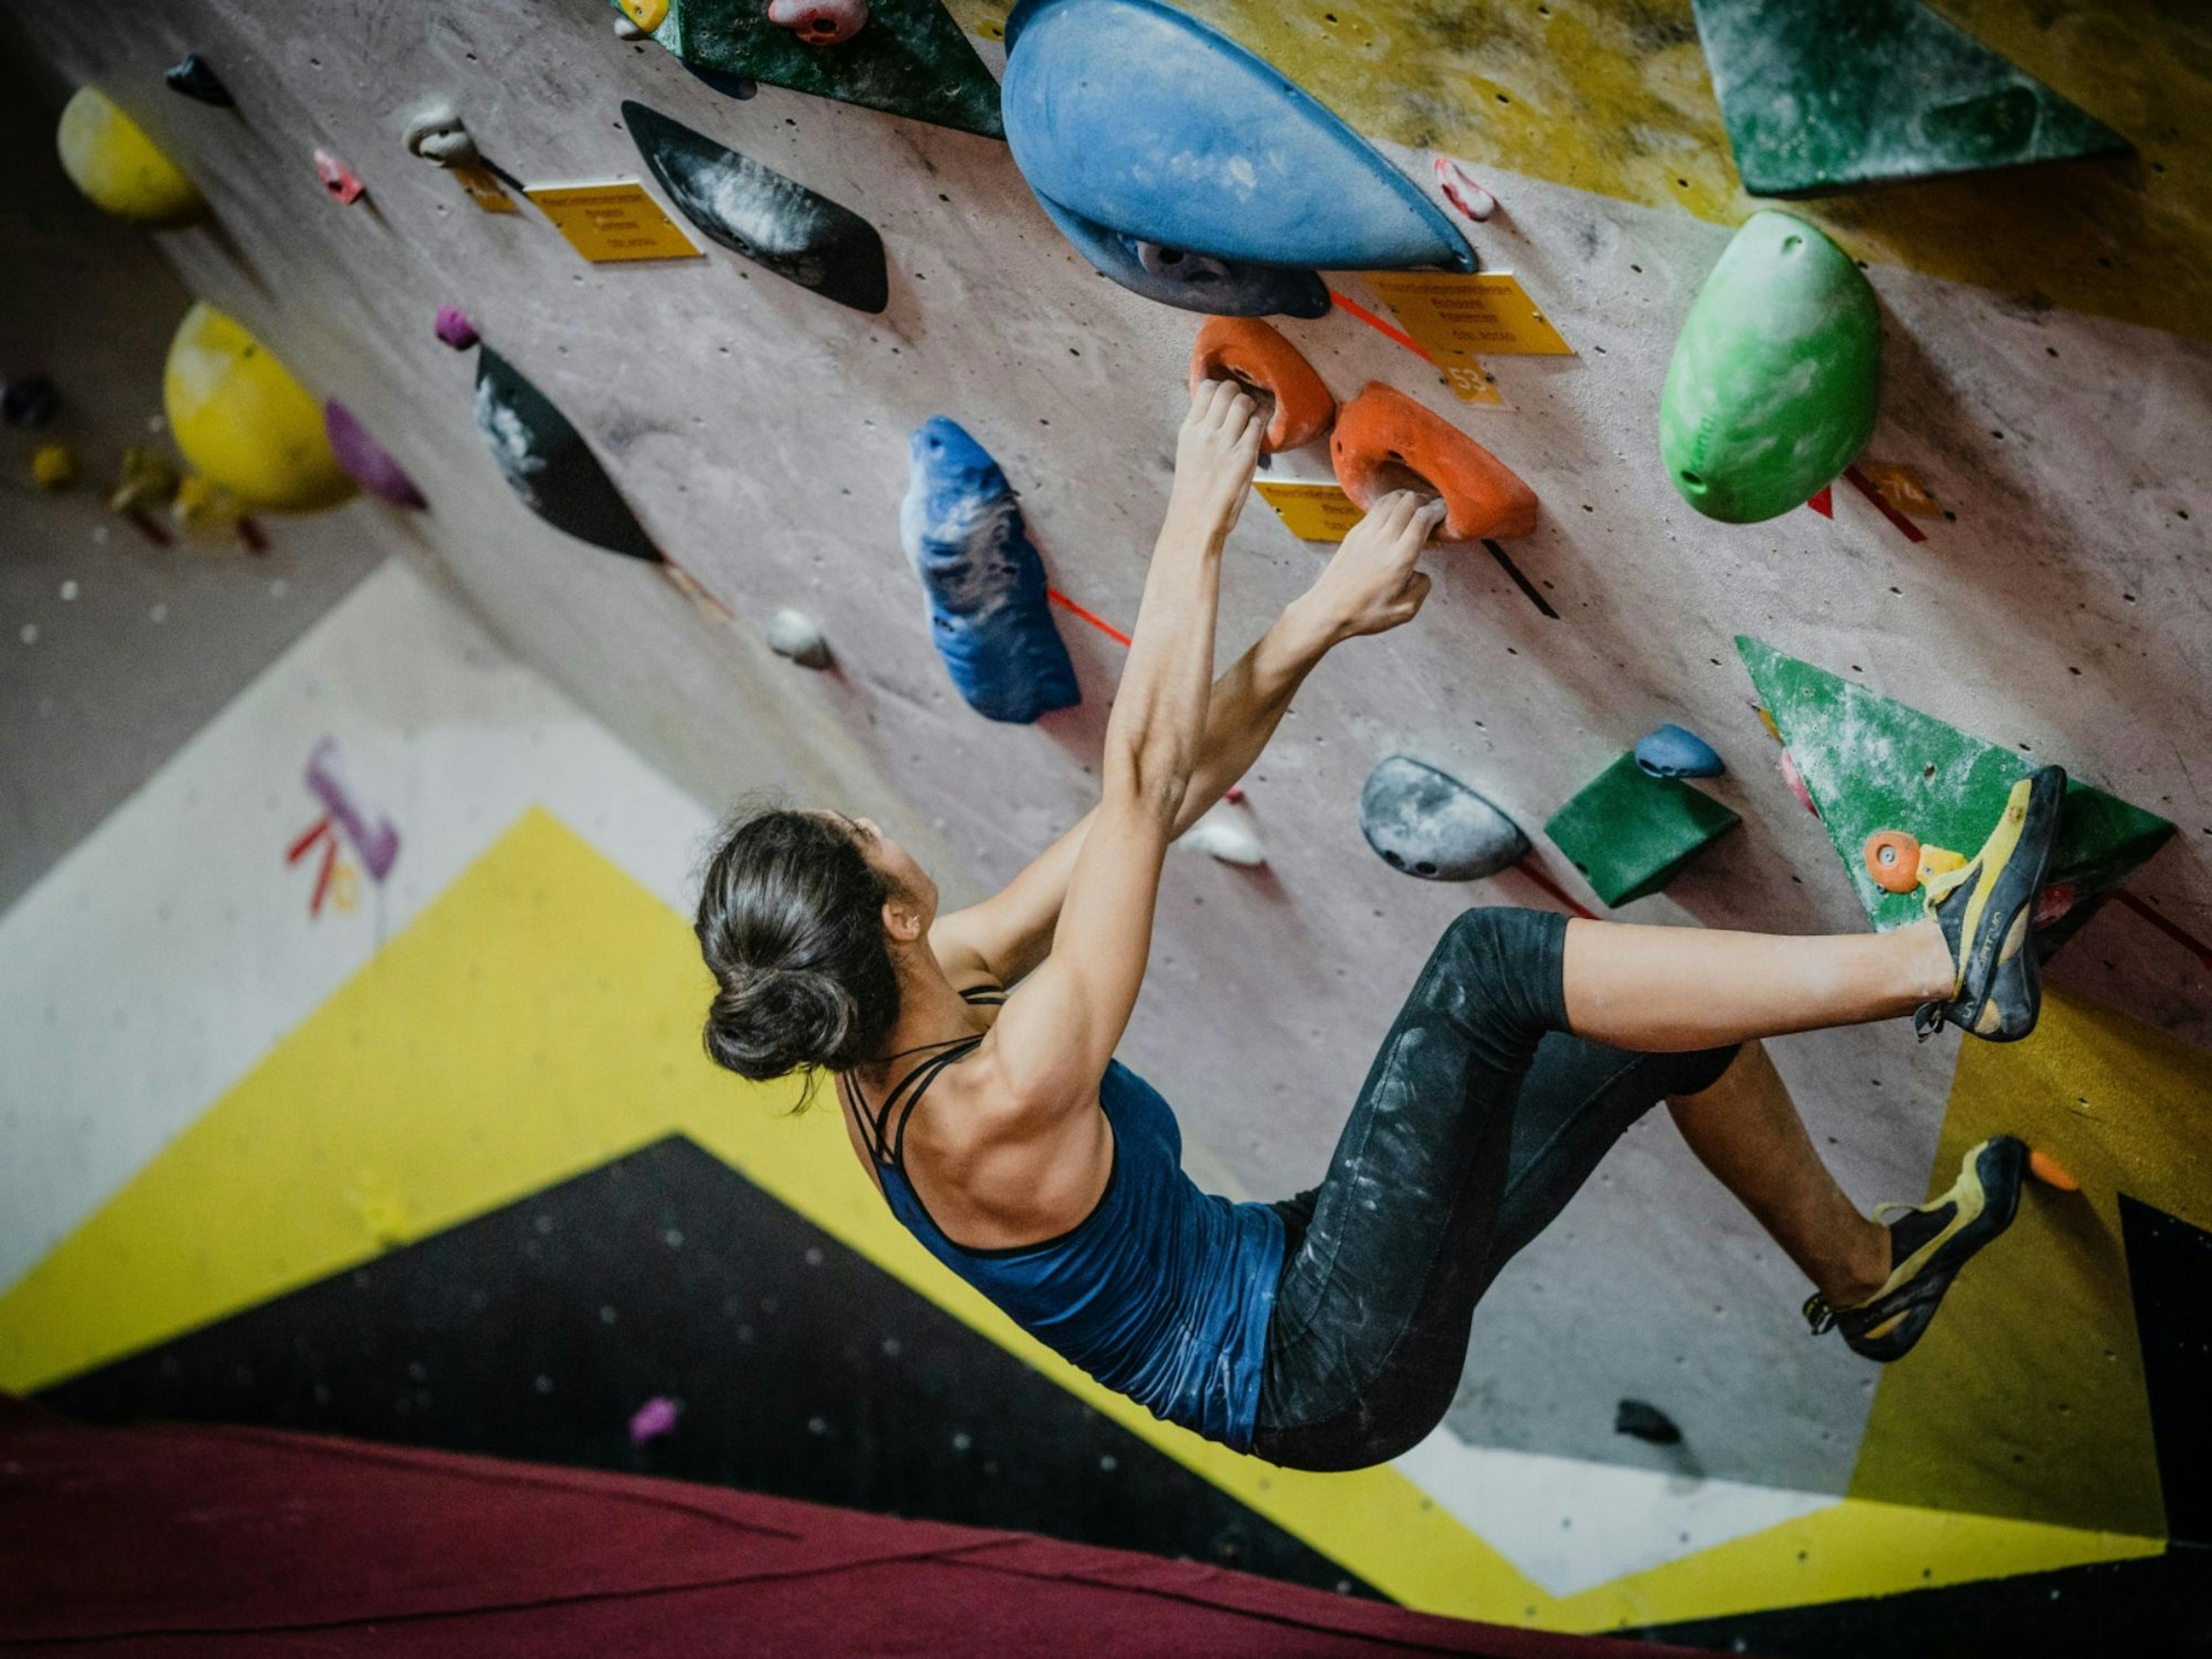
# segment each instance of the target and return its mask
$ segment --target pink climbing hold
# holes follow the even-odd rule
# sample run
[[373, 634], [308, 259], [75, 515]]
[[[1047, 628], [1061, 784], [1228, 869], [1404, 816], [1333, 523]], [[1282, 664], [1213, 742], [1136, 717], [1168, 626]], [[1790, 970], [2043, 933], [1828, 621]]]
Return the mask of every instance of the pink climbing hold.
[[399, 464], [338, 400], [327, 400], [324, 410], [326, 436], [341, 468], [368, 492], [393, 505], [411, 509], [426, 508], [428, 501]]
[[2070, 883], [2056, 883], [2039, 891], [2031, 926], [2036, 929], [2048, 928], [2064, 918], [2073, 908], [2076, 897], [2075, 886]]
[[671, 1434], [676, 1427], [681, 1411], [680, 1402], [665, 1396], [656, 1396], [647, 1401], [635, 1413], [629, 1424], [629, 1434], [634, 1444], [641, 1446], [651, 1440]]
[[313, 153], [318, 177], [329, 194], [341, 204], [350, 204], [364, 194], [365, 185], [346, 164], [327, 150], [319, 148]]
[[456, 350], [466, 350], [479, 343], [479, 336], [471, 319], [456, 307], [441, 304], [435, 316], [434, 331], [441, 341]]
[[802, 41], [813, 46], [834, 46], [852, 39], [865, 26], [868, 16], [867, 0], [771, 0], [766, 11], [769, 21], [793, 31]]
[[1817, 817], [1820, 817], [1820, 810], [1814, 802], [1789, 750], [1785, 748], [1780, 751], [1779, 769], [1792, 794], [1807, 811]]
[[1439, 154], [1433, 158], [1432, 167], [1442, 191], [1449, 202], [1468, 218], [1478, 222], [1487, 222], [1499, 207], [1496, 198], [1473, 177], [1463, 165], [1449, 157]]

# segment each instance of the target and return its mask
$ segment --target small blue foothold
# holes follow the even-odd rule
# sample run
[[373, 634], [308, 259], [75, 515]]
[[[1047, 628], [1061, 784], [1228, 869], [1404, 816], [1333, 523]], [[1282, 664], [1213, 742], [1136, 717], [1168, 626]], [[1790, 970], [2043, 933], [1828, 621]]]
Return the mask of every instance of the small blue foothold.
[[933, 639], [956, 686], [970, 706], [989, 719], [1028, 724], [1044, 713], [1079, 704], [1082, 696], [1071, 660], [1051, 619], [1046, 574], [1041, 557], [1027, 537], [1013, 489], [992, 457], [956, 422], [939, 415], [909, 436], [910, 480], [901, 513], [902, 545], [927, 594]]
[[1637, 765], [1646, 774], [1656, 778], [1707, 778], [1723, 775], [1726, 769], [1723, 761], [1706, 742], [1679, 725], [1668, 722], [1637, 742], [1633, 752]]

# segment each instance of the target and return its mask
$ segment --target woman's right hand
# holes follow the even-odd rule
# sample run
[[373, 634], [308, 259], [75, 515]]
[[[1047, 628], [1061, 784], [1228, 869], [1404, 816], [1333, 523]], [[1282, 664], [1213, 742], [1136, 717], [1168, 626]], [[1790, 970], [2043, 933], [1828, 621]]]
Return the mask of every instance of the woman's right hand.
[[1197, 389], [1178, 434], [1175, 481], [1167, 516], [1168, 532], [1215, 542], [1226, 536], [1240, 513], [1254, 473], [1265, 428], [1257, 403], [1240, 384], [1231, 380], [1208, 380]]

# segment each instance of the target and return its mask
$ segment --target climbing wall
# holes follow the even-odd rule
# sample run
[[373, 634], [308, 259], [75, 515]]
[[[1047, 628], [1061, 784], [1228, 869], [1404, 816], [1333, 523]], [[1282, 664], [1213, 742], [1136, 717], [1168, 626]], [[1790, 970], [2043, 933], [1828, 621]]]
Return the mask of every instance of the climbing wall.
[[[1347, 307], [1282, 326], [1340, 398], [1382, 380], [1479, 437], [1544, 503], [1530, 535], [1431, 554], [1435, 593], [1413, 628], [1347, 647], [1319, 670], [1246, 787], [1266, 867], [1171, 856], [1150, 981], [1122, 1053], [1177, 1103], [1201, 1180], [1253, 1197], [1310, 1185], [1426, 942], [1468, 902], [1557, 903], [1526, 875], [1425, 884], [1385, 866], [1359, 833], [1360, 787], [1378, 760], [1403, 752], [1471, 784], [1531, 834], [1536, 867], [1589, 908], [1597, 897], [1541, 827], [1646, 731], [1677, 720], [1717, 747], [1730, 771], [1696, 785], [1742, 822], [1623, 918], [1680, 926], [1860, 930], [1867, 920], [1825, 829], [1792, 798], [1735, 641], [1739, 634], [2091, 784], [2178, 827], [2127, 886], [2150, 916], [2107, 903], [2051, 971], [2133, 1034], [2098, 1060], [2124, 1096], [2130, 1042], [2159, 1059], [2143, 1110], [2203, 1090], [2211, 1000], [2212, 806], [2200, 763], [2212, 714], [2203, 417], [2212, 404], [2205, 101], [2186, 95], [2202, 25], [2114, 6], [2073, 8], [2047, 29], [1945, 9], [2139, 146], [2136, 159], [1838, 198], [1803, 210], [1866, 264], [1884, 327], [1881, 413], [1865, 459], [1913, 469], [1937, 506], [1910, 518], [1840, 483], [1828, 507], [1740, 526], [1698, 517], [1669, 485], [1656, 439], [1659, 391], [1682, 316], [1745, 211], [1687, 4], [1462, 7], [1455, 15], [1212, 3], [1194, 9], [1283, 67], [1426, 185], [1433, 148], [1458, 155], [1503, 204], [1468, 233], [1486, 270], [1512, 271], [1573, 352], [1485, 359], [1489, 404], [1461, 402], [1434, 367]], [[711, 811], [763, 781], [884, 817], [962, 899], [1010, 875], [1093, 798], [1098, 743], [1164, 493], [1195, 317], [1151, 304], [1097, 276], [1044, 216], [999, 140], [770, 86], [732, 99], [588, 0], [506, 0], [418, 18], [371, 6], [126, 3], [92, 18], [15, 3], [12, 19], [65, 84], [97, 81], [202, 186], [213, 222], [155, 238], [188, 288], [231, 312], [380, 436], [431, 504], [391, 530], [434, 559], [501, 637]], [[2092, 1499], [2046, 1464], [1978, 1464], [1952, 1480], [1896, 1473], [1928, 1407], [1797, 1320], [1802, 1282], [1657, 1121], [1646, 1121], [1484, 1304], [1451, 1428], [1459, 1445], [1686, 1478], [2161, 1539], [2152, 1429], [2133, 1441], [2130, 1501]], [[880, 313], [840, 304], [717, 246], [671, 260], [589, 264], [532, 204], [495, 215], [400, 143], [408, 114], [433, 96], [451, 100], [490, 161], [522, 185], [647, 178], [622, 106], [633, 99], [853, 210], [880, 235], [889, 289]], [[1024, 727], [983, 720], [948, 682], [898, 536], [910, 431], [939, 413], [959, 422], [1005, 469], [1050, 577], [1084, 702]], [[1821, 1146], [1859, 1200], [1919, 1196], [1989, 1085], [1938, 1043], [1887, 1026], [1790, 1040], [1775, 1051]], [[433, 337], [436, 307], [453, 303], [575, 424], [680, 581], [562, 537], [512, 495], [474, 429], [475, 364]], [[1242, 649], [1327, 557], [1255, 499], [1230, 543], [1221, 648]], [[723, 1178], [611, 1136], [529, 1180], [577, 1179], [562, 1213], [621, 1215], [619, 1174], [702, 1204]], [[2147, 1135], [2112, 1153], [2098, 1226], [2124, 1193], [2185, 1224], [2169, 1140]], [[834, 666], [813, 674], [770, 653], [762, 631], [783, 606], [820, 624]], [[1318, 1583], [1311, 1515], [1277, 1510], [1249, 1547]], [[179, 99], [160, 73], [188, 50], [218, 66], [235, 110]], [[1614, 1433], [1622, 1398], [1657, 1405], [1683, 1431], [1670, 1446]], [[342, 205], [316, 179], [318, 147], [345, 160], [367, 191]], [[1001, 13], [964, 3], [953, 14], [994, 69]], [[1319, 447], [1277, 458], [1271, 482], [1327, 479]], [[1330, 287], [1387, 321], [1382, 283], [1329, 272]], [[2128, 1261], [2181, 1252], [2150, 1223], [2128, 1223]], [[1437, 1456], [1429, 1492], [1475, 1486], [1485, 1466]], [[2020, 1545], [1997, 1571], [2081, 1560]], [[38, 1380], [125, 1358], [122, 1340]], [[1775, 1601], [1861, 1593], [1829, 1578]], [[1601, 1622], [1661, 1622], [1624, 1601]]]

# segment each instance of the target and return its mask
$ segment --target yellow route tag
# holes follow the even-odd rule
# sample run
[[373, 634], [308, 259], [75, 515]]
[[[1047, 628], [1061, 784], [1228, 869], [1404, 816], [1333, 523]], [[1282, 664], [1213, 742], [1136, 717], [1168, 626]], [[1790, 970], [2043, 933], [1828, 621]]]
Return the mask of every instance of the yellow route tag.
[[1396, 313], [1403, 325], [1449, 374], [1451, 368], [1466, 362], [1474, 355], [1575, 355], [1571, 347], [1544, 316], [1515, 276], [1504, 272], [1373, 271], [1362, 273], [1363, 278]]
[[639, 182], [616, 181], [608, 183], [530, 186], [525, 191], [588, 262], [598, 263], [702, 258], [704, 253], [668, 216]]
[[484, 213], [499, 215], [514, 215], [520, 210], [494, 173], [483, 166], [455, 166], [447, 169], [460, 183], [471, 201]]
[[1917, 471], [1907, 465], [1872, 462], [1860, 462], [1859, 471], [1894, 509], [1913, 516], [1927, 518], [1942, 517], [1943, 509]]
[[1271, 481], [1255, 480], [1255, 488], [1295, 537], [1308, 541], [1340, 543], [1364, 514], [1335, 483]]

